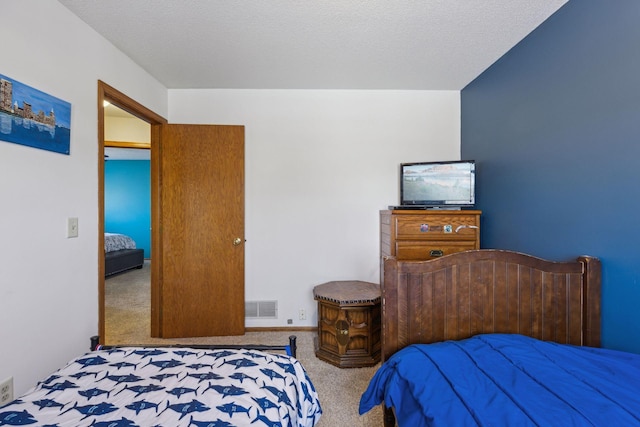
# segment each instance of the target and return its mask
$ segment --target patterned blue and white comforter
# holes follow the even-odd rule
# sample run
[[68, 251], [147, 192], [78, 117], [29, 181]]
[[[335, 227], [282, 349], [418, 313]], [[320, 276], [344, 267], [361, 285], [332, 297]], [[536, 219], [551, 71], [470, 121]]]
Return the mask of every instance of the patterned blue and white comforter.
[[129, 236], [121, 234], [113, 233], [104, 233], [104, 240], [105, 252], [110, 252], [119, 250], [124, 249], [136, 249], [136, 244], [134, 240]]
[[209, 350], [182, 348], [137, 348], [129, 347], [91, 352], [73, 360], [18, 399], [7, 406], [0, 408], [0, 426], [11, 425], [93, 426], [102, 427], [163, 426], [167, 427], [194, 426], [228, 427], [233, 426], [277, 426], [310, 427], [316, 424], [322, 412], [316, 391], [301, 364], [290, 356], [251, 350]]

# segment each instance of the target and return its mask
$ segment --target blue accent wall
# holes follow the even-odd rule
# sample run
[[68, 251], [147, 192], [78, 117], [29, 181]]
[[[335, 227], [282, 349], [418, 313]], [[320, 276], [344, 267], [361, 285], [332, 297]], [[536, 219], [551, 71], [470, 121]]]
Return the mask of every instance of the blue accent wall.
[[603, 267], [602, 346], [640, 353], [640, 166], [640, 0], [581, 0], [569, 2], [465, 88], [461, 91], [461, 157], [477, 160], [477, 207], [483, 211], [481, 247], [511, 249], [555, 260], [567, 260], [583, 254], [600, 257]]
[[104, 182], [105, 190], [104, 198], [105, 204], [105, 232], [119, 233], [128, 235], [136, 241], [137, 248], [144, 249], [145, 258], [151, 258], [151, 213], [150, 162], [143, 160], [110, 160], [105, 163], [105, 178]]

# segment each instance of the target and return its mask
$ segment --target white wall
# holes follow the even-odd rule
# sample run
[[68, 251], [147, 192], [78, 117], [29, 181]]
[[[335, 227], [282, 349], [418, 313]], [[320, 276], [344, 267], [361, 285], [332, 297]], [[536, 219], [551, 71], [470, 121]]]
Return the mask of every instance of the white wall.
[[[167, 116], [167, 93], [166, 89], [57, 2], [46, 0], [3, 1], [0, 7], [1, 24], [0, 73], [72, 104], [70, 156], [0, 141], [0, 381], [13, 375], [15, 393], [20, 394], [57, 368], [89, 348], [89, 336], [97, 334], [98, 314], [97, 241], [98, 237], [97, 218], [98, 195], [97, 166], [100, 157], [97, 150], [97, 80], [102, 80], [132, 97], [157, 113]], [[79, 217], [79, 238], [66, 239], [66, 222], [68, 217]]]
[[[21, 393], [73, 357], [87, 350], [89, 336], [97, 333], [97, 264], [100, 254], [97, 245], [97, 165], [102, 156], [97, 151], [97, 79], [102, 80], [175, 123], [241, 124], [246, 126], [246, 282], [248, 299], [278, 299], [281, 307], [278, 322], [257, 321], [247, 326], [285, 326], [287, 318], [294, 318], [294, 325], [315, 325], [317, 312], [311, 294], [312, 287], [327, 280], [342, 279], [378, 280], [378, 210], [397, 202], [397, 169], [399, 162], [459, 158], [459, 92], [174, 90], [170, 92], [102, 38], [60, 4], [49, 0], [2, 1], [0, 35], [0, 73], [72, 103], [71, 152], [69, 156], [0, 141], [0, 381], [13, 375], [16, 395]], [[66, 218], [78, 216], [80, 236], [75, 239], [66, 239]], [[297, 320], [297, 308], [305, 308], [309, 314], [306, 323]]]
[[[352, 279], [379, 283], [379, 210], [398, 203], [399, 162], [460, 159], [460, 114], [459, 91], [346, 91], [288, 90], [169, 90], [169, 121], [173, 123], [234, 124], [245, 126], [246, 268], [246, 300], [278, 300], [279, 318], [275, 320], [247, 320], [247, 326], [287, 326], [287, 319], [293, 319], [293, 326], [316, 326], [318, 309], [312, 295], [313, 287], [326, 281]], [[298, 319], [298, 308], [304, 308], [308, 314], [305, 322]]]

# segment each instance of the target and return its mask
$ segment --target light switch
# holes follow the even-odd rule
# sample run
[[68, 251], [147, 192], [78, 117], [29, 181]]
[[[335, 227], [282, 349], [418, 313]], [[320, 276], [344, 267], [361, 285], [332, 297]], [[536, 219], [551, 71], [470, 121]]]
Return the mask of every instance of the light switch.
[[73, 217], [69, 217], [68, 219], [67, 228], [67, 237], [69, 238], [73, 238], [78, 237], [78, 218]]

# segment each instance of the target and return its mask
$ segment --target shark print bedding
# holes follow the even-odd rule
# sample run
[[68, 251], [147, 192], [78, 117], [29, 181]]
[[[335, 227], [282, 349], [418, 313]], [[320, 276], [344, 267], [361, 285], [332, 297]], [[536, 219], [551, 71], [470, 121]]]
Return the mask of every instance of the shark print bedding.
[[73, 360], [10, 404], [0, 409], [0, 425], [99, 426], [121, 427], [148, 426], [208, 426], [213, 427], [252, 426], [278, 426], [311, 427], [317, 424], [322, 412], [316, 391], [301, 364], [290, 356], [253, 350], [210, 350], [183, 348], [145, 348], [123, 347], [114, 349], [93, 351]]

